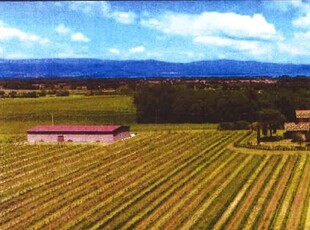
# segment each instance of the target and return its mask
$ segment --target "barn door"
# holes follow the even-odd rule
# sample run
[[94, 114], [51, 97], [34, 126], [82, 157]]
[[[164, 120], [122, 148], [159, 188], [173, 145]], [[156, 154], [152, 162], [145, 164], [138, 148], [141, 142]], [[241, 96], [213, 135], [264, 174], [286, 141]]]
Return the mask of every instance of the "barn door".
[[60, 135], [62, 136], [58, 136], [57, 139], [58, 142], [64, 142], [64, 136]]

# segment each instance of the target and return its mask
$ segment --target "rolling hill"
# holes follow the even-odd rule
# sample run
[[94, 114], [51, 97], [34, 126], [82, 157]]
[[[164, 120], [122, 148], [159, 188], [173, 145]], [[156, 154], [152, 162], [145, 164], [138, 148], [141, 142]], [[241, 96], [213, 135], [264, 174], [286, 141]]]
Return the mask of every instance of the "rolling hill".
[[96, 78], [115, 77], [189, 77], [234, 76], [248, 76], [252, 77], [259, 76], [266, 76], [275, 77], [284, 75], [293, 76], [303, 75], [310, 76], [310, 65], [282, 64], [268, 63], [252, 61], [220, 60], [192, 62], [190, 63], [172, 63], [153, 60], [140, 60], [118, 61], [94, 59], [30, 59], [16, 60], [0, 59], [0, 78], [18, 78], [41, 77], [92, 77]]

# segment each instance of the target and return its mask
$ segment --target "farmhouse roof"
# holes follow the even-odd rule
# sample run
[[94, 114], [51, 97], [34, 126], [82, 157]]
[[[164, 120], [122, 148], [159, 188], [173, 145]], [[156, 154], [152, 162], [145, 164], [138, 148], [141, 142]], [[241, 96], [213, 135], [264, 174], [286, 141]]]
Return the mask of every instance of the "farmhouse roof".
[[71, 126], [61, 125], [58, 125], [54, 126], [37, 126], [28, 130], [27, 132], [28, 134], [49, 133], [62, 133], [60, 134], [71, 133], [78, 134], [83, 133], [87, 134], [91, 133], [102, 134], [113, 133], [118, 130], [126, 127], [124, 126], [117, 126], [113, 125], [101, 126]]
[[284, 126], [286, 131], [309, 131], [310, 129], [310, 123], [308, 122], [302, 122], [298, 123], [285, 123]]
[[310, 110], [296, 110], [296, 118], [310, 118]]

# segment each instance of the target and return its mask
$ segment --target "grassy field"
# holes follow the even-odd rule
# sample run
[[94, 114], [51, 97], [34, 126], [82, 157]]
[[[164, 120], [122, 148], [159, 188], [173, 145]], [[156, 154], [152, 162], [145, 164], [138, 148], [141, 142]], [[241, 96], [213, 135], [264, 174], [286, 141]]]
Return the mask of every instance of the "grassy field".
[[58, 97], [46, 97], [30, 99], [26, 98], [12, 98], [0, 99], [0, 133], [12, 135], [25, 134], [26, 130], [35, 125], [48, 124], [52, 124], [52, 113], [54, 118], [54, 124], [87, 124], [91, 125], [106, 124], [130, 124], [135, 123], [135, 108], [132, 101], [132, 97], [126, 96], [94, 96], [90, 97], [82, 96]]
[[229, 229], [309, 229], [310, 219], [309, 201], [310, 193], [310, 157], [308, 153], [288, 155], [284, 153], [278, 155], [266, 154], [255, 155], [229, 150], [226, 146], [246, 134], [243, 132], [216, 131], [211, 129], [197, 131], [142, 131], [134, 138], [108, 146], [96, 145], [29, 145], [1, 144], [1, 166], [0, 229], [58, 229], [99, 229]]
[[26, 98], [10, 98], [0, 99], [0, 140], [5, 140], [12, 137], [20, 137], [25, 140], [26, 130], [34, 126], [46, 124], [49, 125], [52, 123], [52, 113], [54, 120], [54, 124], [59, 125], [63, 124], [98, 125], [111, 124], [130, 125], [132, 131], [149, 130], [189, 130], [187, 129], [195, 130], [217, 128], [217, 124], [162, 124], [162, 125], [146, 124], [141, 125], [136, 123], [135, 119], [136, 115], [136, 111], [133, 102], [132, 97], [121, 95], [112, 95], [108, 96], [93, 96], [89, 97], [83, 96], [58, 97]]

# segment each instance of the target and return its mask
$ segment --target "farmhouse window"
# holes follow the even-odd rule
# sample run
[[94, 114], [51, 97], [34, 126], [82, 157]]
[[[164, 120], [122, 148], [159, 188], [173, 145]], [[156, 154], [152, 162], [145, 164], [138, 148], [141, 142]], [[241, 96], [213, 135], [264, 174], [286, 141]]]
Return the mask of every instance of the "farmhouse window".
[[64, 136], [62, 135], [60, 136], [58, 136], [57, 139], [58, 142], [64, 142]]

